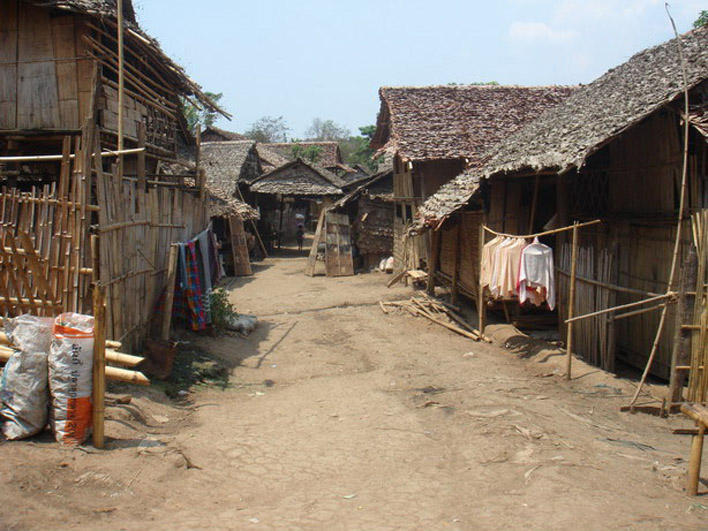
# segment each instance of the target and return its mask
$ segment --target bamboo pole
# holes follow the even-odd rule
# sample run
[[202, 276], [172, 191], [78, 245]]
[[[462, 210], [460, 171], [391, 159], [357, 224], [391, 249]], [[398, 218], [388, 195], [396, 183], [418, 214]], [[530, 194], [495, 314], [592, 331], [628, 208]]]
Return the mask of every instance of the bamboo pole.
[[[125, 82], [124, 59], [124, 46], [123, 5], [123, 0], [117, 0], [117, 22], [118, 56], [118, 132], [117, 145], [118, 151], [122, 151], [124, 146], [124, 88]], [[123, 169], [123, 157], [121, 154], [118, 159], [119, 171], [119, 179], [122, 175]]]
[[631, 303], [629, 303], [593, 312], [572, 318], [565, 321], [566, 324], [577, 321], [582, 320], [599, 315], [610, 313], [620, 310], [631, 308], [645, 304], [665, 299], [672, 299], [677, 294], [670, 292], [664, 295], [659, 295]]
[[478, 321], [478, 327], [480, 335], [484, 337], [485, 327], [485, 317], [486, 310], [484, 300], [484, 287], [482, 283], [481, 267], [482, 268], [481, 260], [485, 243], [485, 226], [480, 223], [479, 236], [479, 248], [480, 270], [478, 285], [477, 301]]
[[[65, 155], [24, 155], [22, 156], [4, 156], [0, 157], [0, 162], [41, 162], [62, 161]], [[105, 150], [100, 153], [100, 157], [107, 157], [137, 154], [145, 151], [145, 148], [133, 148], [129, 149]], [[67, 156], [68, 158], [74, 160], [77, 154], [73, 153]]]
[[106, 321], [105, 288], [99, 284], [95, 284], [93, 291], [94, 326], [93, 377], [92, 401], [93, 413], [93, 443], [96, 448], [104, 448], [105, 394], [106, 361], [105, 354]]
[[689, 495], [694, 496], [698, 495], [698, 487], [700, 475], [703, 447], [704, 438], [706, 426], [700, 423], [698, 430], [698, 433], [692, 437], [691, 450], [689, 464], [689, 469], [687, 485], [687, 490]]
[[598, 224], [603, 220], [597, 219], [592, 221], [579, 223], [564, 227], [533, 234], [523, 235], [518, 235], [499, 232], [495, 231], [484, 225], [482, 225], [483, 230], [496, 236], [500, 236], [509, 238], [532, 239], [538, 237], [546, 236], [565, 232], [570, 230], [574, 230], [576, 225], [578, 229]]
[[[684, 125], [683, 148], [683, 160], [679, 207], [673, 253], [668, 282], [667, 294], [672, 292], [675, 282], [678, 259], [680, 248], [687, 187], [689, 142], [690, 124], [688, 119], [689, 113], [689, 102], [688, 81], [682, 45], [675, 23], [669, 11], [668, 2], [665, 7], [673, 28], [676, 40], [681, 67], [683, 82], [685, 121]], [[663, 308], [655, 337], [647, 362], [645, 369], [630, 404], [630, 411], [634, 411], [633, 407], [637, 400], [651, 368], [660, 342], [668, 312], [668, 305]]]
[[576, 221], [573, 226], [572, 239], [571, 270], [568, 303], [567, 337], [566, 341], [567, 361], [566, 380], [571, 380], [572, 356], [573, 328], [573, 320], [575, 297], [576, 271], [577, 263], [578, 241], [578, 224]]

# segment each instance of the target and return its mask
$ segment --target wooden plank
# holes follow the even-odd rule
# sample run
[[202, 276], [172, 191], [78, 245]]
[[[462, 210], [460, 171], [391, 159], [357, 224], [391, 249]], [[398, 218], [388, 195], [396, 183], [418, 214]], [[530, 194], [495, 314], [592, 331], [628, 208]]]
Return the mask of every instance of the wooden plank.
[[325, 218], [326, 210], [324, 207], [320, 213], [316, 230], [308, 258], [308, 262], [305, 269], [305, 274], [309, 276], [315, 276], [316, 261], [318, 249], [318, 246], [322, 238], [324, 223], [325, 225]]
[[[17, 64], [0, 64], [0, 129], [16, 129], [17, 99]], [[18, 19], [17, 14], [17, 2], [4, 0], [2, 4], [2, 16], [0, 16], [0, 63], [11, 63], [17, 60]]]
[[338, 214], [331, 212], [327, 212], [325, 218], [325, 239], [326, 245], [325, 260], [326, 276], [350, 276], [354, 274], [352, 250], [350, 232], [349, 220], [347, 214]]
[[75, 28], [74, 23], [74, 16], [59, 16], [51, 20], [53, 44], [56, 63], [56, 79], [58, 94], [60, 128], [65, 129], [78, 129], [81, 125], [79, 119], [78, 85], [76, 50], [74, 39]]
[[249, 258], [249, 254], [247, 244], [243, 222], [240, 217], [236, 215], [229, 216], [229, 225], [233, 258], [234, 262], [234, 272], [235, 276], [248, 276], [252, 275], [252, 271]]
[[106, 303], [105, 288], [99, 285], [94, 286], [93, 301], [94, 327], [94, 344], [92, 374], [93, 378], [92, 395], [93, 435], [93, 443], [96, 448], [104, 448], [105, 393], [106, 348]]
[[19, 61], [18, 70], [17, 99], [18, 97], [17, 129], [61, 129], [59, 117], [59, 105], [55, 63], [49, 14], [49, 10], [23, 3], [20, 9], [19, 18], [18, 57]]

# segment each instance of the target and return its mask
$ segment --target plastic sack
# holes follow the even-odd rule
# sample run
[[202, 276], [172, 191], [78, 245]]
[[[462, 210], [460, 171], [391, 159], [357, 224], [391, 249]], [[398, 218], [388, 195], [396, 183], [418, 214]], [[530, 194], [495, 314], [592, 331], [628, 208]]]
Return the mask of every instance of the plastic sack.
[[229, 317], [226, 326], [229, 330], [235, 331], [248, 336], [257, 326], [257, 317], [250, 315], [240, 314], [236, 316]]
[[49, 395], [48, 384], [47, 354], [51, 343], [53, 318], [41, 318], [29, 315], [24, 315], [16, 318], [5, 320], [5, 327], [8, 338], [12, 344], [20, 350], [12, 354], [5, 366], [0, 383], [0, 415], [7, 420], [2, 427], [2, 433], [8, 440], [16, 440], [32, 436], [42, 431], [47, 424]]
[[90, 434], [92, 423], [92, 406], [91, 402], [92, 384], [92, 371], [94, 336], [94, 317], [72, 313], [65, 313], [57, 317], [54, 323], [53, 336], [48, 360], [49, 364], [49, 386], [52, 402], [50, 413], [50, 423], [57, 441], [66, 445], [78, 445], [83, 443]]

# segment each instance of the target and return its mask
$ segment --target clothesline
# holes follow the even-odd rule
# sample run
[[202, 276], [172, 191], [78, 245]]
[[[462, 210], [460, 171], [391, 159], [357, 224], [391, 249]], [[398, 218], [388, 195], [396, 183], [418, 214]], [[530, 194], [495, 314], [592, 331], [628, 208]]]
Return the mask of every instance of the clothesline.
[[496, 236], [511, 238], [527, 239], [531, 239], [567, 231], [572, 230], [575, 228], [581, 228], [601, 223], [603, 220], [597, 219], [589, 222], [578, 223], [561, 228], [546, 231], [528, 235], [517, 235], [498, 232], [493, 230], [485, 225], [480, 226], [486, 231]]

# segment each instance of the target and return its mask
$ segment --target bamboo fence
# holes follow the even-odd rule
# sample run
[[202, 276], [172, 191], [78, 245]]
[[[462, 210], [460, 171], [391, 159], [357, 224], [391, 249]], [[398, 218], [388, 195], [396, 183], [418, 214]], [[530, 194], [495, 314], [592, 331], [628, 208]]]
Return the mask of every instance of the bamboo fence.
[[[64, 141], [59, 173], [55, 182], [40, 186], [27, 186], [25, 190], [3, 187], [0, 191], [0, 311], [7, 317], [29, 312], [35, 315], [52, 316], [68, 311], [92, 314], [91, 284], [99, 282], [105, 287], [107, 300], [107, 338], [122, 342], [126, 351], [139, 351], [145, 338], [160, 321], [154, 319], [160, 298], [165, 288], [168, 255], [171, 243], [190, 239], [207, 227], [208, 217], [205, 196], [199, 187], [176, 184], [170, 180], [148, 181], [144, 178], [120, 178], [117, 165], [105, 172], [98, 137], [90, 130], [85, 130], [73, 143], [68, 136]], [[99, 236], [91, 243], [92, 232]]]

